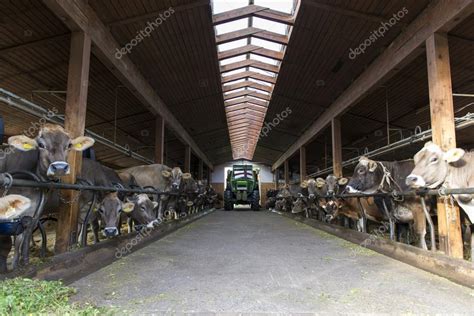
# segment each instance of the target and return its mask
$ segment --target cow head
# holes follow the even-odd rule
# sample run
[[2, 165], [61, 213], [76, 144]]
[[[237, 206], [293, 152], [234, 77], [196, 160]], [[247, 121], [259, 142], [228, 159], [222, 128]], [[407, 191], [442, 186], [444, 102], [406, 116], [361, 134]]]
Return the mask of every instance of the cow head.
[[287, 184], [281, 186], [277, 195], [277, 198], [281, 199], [282, 198], [287, 198], [291, 196], [290, 190], [289, 189], [289, 185]]
[[328, 175], [325, 182], [327, 186], [327, 192], [329, 195], [338, 194], [342, 192], [341, 188], [342, 188], [347, 184], [348, 180], [347, 178], [341, 177], [339, 178], [334, 175], [330, 174], [331, 175]]
[[70, 170], [69, 165], [67, 161], [67, 157], [70, 150], [82, 151], [90, 147], [94, 144], [94, 139], [84, 136], [80, 136], [72, 140], [69, 135], [61, 126], [52, 124], [45, 124], [40, 130], [37, 137], [33, 139], [23, 135], [12, 136], [8, 140], [9, 145], [21, 151], [27, 151], [37, 149], [39, 153], [38, 170], [39, 175], [50, 178], [57, 178], [69, 174]]
[[11, 194], [0, 198], [0, 219], [14, 219], [20, 217], [21, 214], [30, 208], [31, 204], [31, 200], [28, 198], [21, 195]]
[[383, 171], [378, 167], [378, 163], [365, 157], [361, 157], [354, 171], [354, 173], [347, 185], [347, 188], [350, 193], [363, 192], [373, 192], [377, 191], [380, 184], [382, 180], [383, 175]]
[[424, 187], [431, 188], [435, 188], [439, 186], [444, 182], [448, 172], [449, 164], [454, 164], [460, 160], [465, 154], [464, 150], [457, 148], [451, 149], [446, 152], [442, 150], [439, 146], [431, 142], [427, 142], [424, 146], [414, 157], [415, 166], [412, 172], [406, 179], [406, 184], [414, 188]]
[[122, 211], [127, 213], [132, 212], [135, 206], [134, 202], [129, 202], [123, 203], [119, 198], [117, 192], [110, 192], [112, 193], [107, 193], [100, 203], [98, 207], [98, 211], [102, 222], [105, 227], [104, 230], [104, 235], [107, 237], [113, 237], [119, 235], [120, 216]]
[[183, 173], [181, 169], [178, 167], [174, 167], [171, 171], [165, 170], [162, 171], [162, 173], [163, 177], [169, 181], [168, 184], [169, 187], [172, 192], [179, 192], [182, 187], [182, 179], [186, 180], [191, 178], [191, 174], [189, 173]]
[[310, 178], [310, 179], [303, 181], [300, 185], [303, 189], [307, 189], [309, 198], [313, 198], [317, 196], [325, 195], [326, 193], [327, 186], [325, 180], [321, 178], [314, 179]]
[[130, 198], [126, 198], [126, 201], [134, 204], [134, 208], [129, 212], [126, 213], [140, 226], [145, 226], [145, 225], [149, 228], [159, 225], [159, 221], [154, 217], [154, 210], [158, 205], [158, 203], [151, 200], [150, 199], [147, 194], [135, 194]]

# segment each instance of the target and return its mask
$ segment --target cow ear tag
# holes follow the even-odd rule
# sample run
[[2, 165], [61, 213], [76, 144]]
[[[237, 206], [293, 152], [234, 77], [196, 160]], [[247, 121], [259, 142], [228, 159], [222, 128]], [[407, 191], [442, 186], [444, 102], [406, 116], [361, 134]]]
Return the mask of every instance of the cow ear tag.
[[28, 150], [30, 150], [34, 148], [31, 144], [27, 143], [23, 143], [23, 149]]
[[77, 149], [82, 149], [83, 146], [82, 143], [76, 143], [75, 145], [74, 143], [74, 148]]
[[464, 156], [465, 152], [463, 149], [458, 148], [454, 148], [447, 151], [443, 156], [444, 160], [449, 163], [457, 162], [459, 160]]
[[131, 202], [127, 202], [122, 205], [122, 208], [123, 212], [128, 213], [132, 212], [134, 208], [135, 204]]

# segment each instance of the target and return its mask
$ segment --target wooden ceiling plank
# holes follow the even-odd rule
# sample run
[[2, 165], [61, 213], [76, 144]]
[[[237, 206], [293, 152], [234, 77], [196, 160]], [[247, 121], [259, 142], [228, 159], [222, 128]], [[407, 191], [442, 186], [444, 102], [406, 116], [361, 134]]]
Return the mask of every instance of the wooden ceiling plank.
[[186, 130], [171, 112], [161, 98], [158, 96], [153, 88], [136, 66], [127, 55], [123, 54], [118, 59], [116, 56], [119, 51], [120, 46], [108, 28], [101, 20], [89, 4], [80, 0], [60, 1], [62, 0], [43, 0], [44, 4], [65, 23], [68, 28], [72, 31], [82, 31], [89, 34], [94, 45], [94, 50], [95, 54], [102, 62], [138, 99], [141, 102], [154, 114], [158, 114], [164, 118], [168, 127], [185, 143], [190, 145], [198, 157], [202, 159], [212, 169], [213, 165]]
[[392, 77], [418, 56], [425, 51], [425, 42], [433, 33], [442, 32], [448, 32], [465, 19], [474, 13], [474, 2], [470, 0], [461, 0], [457, 1], [439, 1], [429, 6], [415, 18], [397, 38], [386, 48], [384, 52], [371, 63], [368, 67], [336, 100], [329, 108], [318, 117], [296, 142], [291, 145], [277, 160], [272, 167], [273, 171], [280, 166], [298, 150], [309, 142], [323, 130], [330, 123], [333, 118], [342, 114], [381, 84]]
[[227, 11], [217, 14], [213, 15], [213, 25], [216, 25], [224, 23], [230, 22], [248, 17], [252, 15], [252, 14], [260, 11], [267, 10], [268, 8], [255, 5], [249, 5], [247, 6]]

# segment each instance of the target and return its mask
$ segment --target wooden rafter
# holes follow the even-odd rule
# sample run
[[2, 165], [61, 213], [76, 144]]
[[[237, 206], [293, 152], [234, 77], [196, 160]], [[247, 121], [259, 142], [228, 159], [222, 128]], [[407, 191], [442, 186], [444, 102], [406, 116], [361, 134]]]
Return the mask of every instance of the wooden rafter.
[[302, 146], [308, 143], [330, 123], [333, 118], [342, 114], [355, 104], [361, 100], [376, 88], [380, 83], [389, 79], [410, 62], [425, 51], [425, 42], [433, 33], [442, 32], [448, 32], [467, 17], [474, 13], [474, 2], [471, 0], [458, 0], [454, 1], [439, 1], [428, 7], [411, 23], [405, 29], [390, 45], [381, 55], [372, 62], [369, 66], [336, 100], [326, 111], [319, 116], [300, 138], [287, 149], [272, 166], [273, 171], [277, 168], [295, 153]]
[[244, 7], [220, 13], [213, 16], [213, 24], [216, 25], [233, 21], [253, 16], [265, 19], [276, 22], [283, 23], [291, 26], [294, 22], [294, 17], [290, 14], [288, 14], [274, 10], [268, 8], [255, 5], [249, 5]]
[[253, 37], [265, 40], [279, 44], [286, 45], [288, 44], [288, 35], [283, 35], [276, 33], [253, 27], [249, 27], [242, 29], [226, 33], [216, 36], [216, 43], [218, 45], [238, 40], [252, 36]]
[[218, 60], [221, 60], [238, 56], [250, 53], [260, 56], [277, 60], [282, 62], [283, 58], [283, 52], [271, 50], [255, 45], [251, 44], [224, 51], [218, 53]]
[[103, 63], [137, 98], [141, 102], [154, 114], [161, 115], [170, 129], [186, 144], [190, 145], [194, 153], [200, 158], [212, 169], [212, 164], [206, 156], [186, 130], [171, 112], [161, 98], [157, 95], [155, 90], [136, 66], [127, 55], [123, 55], [120, 59], [116, 58], [114, 52], [121, 47], [112, 34], [109, 29], [101, 20], [90, 5], [87, 2], [79, 0], [43, 0], [44, 4], [65, 23], [68, 28], [72, 31], [82, 31], [87, 33], [90, 37], [96, 51], [96, 55]]
[[277, 83], [276, 82], [276, 77], [274, 77], [262, 74], [252, 71], [244, 71], [244, 72], [222, 77], [222, 83], [226, 83], [242, 79], [251, 78], [265, 82], [273, 84]]
[[268, 102], [266, 102], [251, 98], [247, 96], [239, 99], [229, 101], [225, 101], [225, 104], [226, 108], [233, 105], [242, 104], [247, 104], [251, 103], [256, 106], [264, 108], [267, 108], [268, 106]]
[[251, 81], [246, 80], [248, 81], [241, 82], [234, 84], [223, 86], [223, 92], [227, 92], [238, 89], [242, 88], [249, 87], [263, 91], [270, 93], [273, 91], [273, 87], [261, 84]]
[[259, 61], [246, 59], [248, 60], [246, 60], [241, 61], [232, 63], [222, 66], [220, 66], [220, 72], [223, 73], [243, 68], [252, 67], [262, 70], [272, 72], [277, 74], [279, 71], [279, 66], [273, 65]]

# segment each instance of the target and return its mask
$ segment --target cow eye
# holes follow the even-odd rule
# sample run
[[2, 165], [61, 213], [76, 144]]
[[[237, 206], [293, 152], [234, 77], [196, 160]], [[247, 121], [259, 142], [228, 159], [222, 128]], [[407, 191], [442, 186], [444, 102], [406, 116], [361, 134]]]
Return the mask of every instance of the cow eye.
[[365, 173], [364, 172], [364, 169], [360, 168], [359, 170], [358, 168], [358, 173], [361, 174]]
[[71, 149], [72, 147], [72, 143], [70, 143], [67, 145], [67, 149]]
[[436, 157], [434, 157], [429, 160], [431, 161], [429, 162], [434, 163], [438, 161], [438, 158]]
[[42, 149], [45, 149], [45, 144], [44, 143], [40, 141], [39, 143], [38, 141], [38, 147]]
[[145, 206], [141, 206], [140, 210], [143, 211], [145, 211], [146, 210]]

